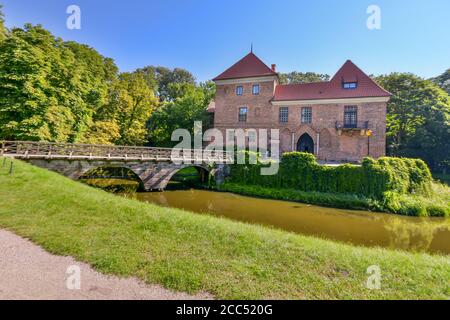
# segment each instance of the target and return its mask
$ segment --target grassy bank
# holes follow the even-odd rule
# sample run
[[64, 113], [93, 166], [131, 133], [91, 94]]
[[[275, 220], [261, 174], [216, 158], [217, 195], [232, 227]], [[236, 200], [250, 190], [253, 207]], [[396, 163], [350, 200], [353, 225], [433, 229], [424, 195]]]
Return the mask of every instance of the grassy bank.
[[254, 164], [243, 165], [236, 163], [230, 166], [230, 175], [227, 179], [228, 185], [223, 187], [226, 191], [267, 198], [296, 201], [342, 208], [358, 209], [362, 208], [411, 216], [450, 216], [450, 188], [433, 181], [431, 173], [425, 162], [419, 159], [384, 157], [378, 159], [364, 158], [361, 165], [344, 164], [337, 166], [325, 166], [318, 163], [314, 155], [308, 153], [294, 152], [284, 153], [281, 158], [278, 171], [272, 175], [265, 175], [261, 174], [263, 168], [268, 166], [267, 161], [259, 158], [257, 154], [250, 152], [244, 152], [240, 155], [255, 160]]
[[[73, 256], [92, 265], [99, 271], [124, 276], [135, 276], [149, 283], [159, 283], [168, 288], [190, 292], [206, 291], [211, 293], [217, 298], [301, 298], [348, 299], [409, 298], [413, 299], [434, 298], [449, 299], [450, 258], [372, 248], [362, 248], [231, 221], [143, 203], [119, 197], [70, 180], [51, 172], [15, 161], [14, 173], [10, 176], [6, 167], [0, 167], [0, 227], [9, 229], [33, 241], [53, 253]], [[367, 267], [378, 264], [382, 271], [381, 290], [366, 289]]]
[[133, 193], [137, 191], [139, 187], [139, 182], [131, 180], [121, 179], [97, 178], [99, 179], [82, 179], [79, 181], [86, 184], [109, 192], [118, 193]]
[[292, 201], [344, 209], [369, 210], [379, 210], [380, 204], [370, 199], [354, 195], [340, 194], [334, 193], [308, 192], [292, 189], [279, 189], [250, 185], [242, 185], [240, 184], [227, 182], [221, 185], [218, 189], [222, 191], [235, 193], [248, 196], [259, 197], [269, 199]]
[[382, 201], [361, 196], [349, 194], [330, 193], [316, 192], [312, 191], [308, 192], [292, 189], [280, 189], [251, 185], [244, 185], [228, 182], [220, 185], [220, 191], [232, 192], [243, 195], [270, 199], [292, 201], [344, 209], [367, 210], [392, 213], [411, 216], [435, 216], [446, 217], [450, 216], [450, 188], [439, 183], [433, 183], [431, 189], [431, 196], [428, 197], [420, 195], [406, 195], [390, 194]]

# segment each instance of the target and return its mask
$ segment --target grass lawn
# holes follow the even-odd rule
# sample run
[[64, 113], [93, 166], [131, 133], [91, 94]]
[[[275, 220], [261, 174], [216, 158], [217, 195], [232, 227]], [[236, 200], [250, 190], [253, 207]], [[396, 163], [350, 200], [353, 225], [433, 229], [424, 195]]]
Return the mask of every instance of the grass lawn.
[[[319, 239], [187, 212], [181, 210], [164, 208], [116, 196], [15, 160], [13, 176], [8, 174], [9, 165], [0, 168], [0, 226], [29, 239], [55, 254], [70, 255], [89, 263], [100, 272], [125, 276], [135, 276], [149, 283], [159, 283], [168, 288], [190, 292], [206, 291], [218, 298], [234, 299], [261, 298], [353, 299], [406, 298], [418, 299], [431, 298], [450, 299], [450, 257], [435, 256], [369, 248], [361, 248]], [[381, 269], [381, 290], [366, 289], [367, 267], [377, 264]]]

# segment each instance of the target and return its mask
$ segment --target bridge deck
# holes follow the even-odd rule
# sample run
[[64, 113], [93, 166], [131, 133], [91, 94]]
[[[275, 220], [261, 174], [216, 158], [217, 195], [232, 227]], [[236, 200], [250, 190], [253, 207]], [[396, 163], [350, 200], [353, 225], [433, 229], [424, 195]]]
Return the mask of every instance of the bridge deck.
[[134, 161], [138, 160], [143, 161], [193, 161], [211, 163], [211, 162], [222, 163], [231, 163], [233, 160], [233, 154], [226, 152], [213, 150], [161, 148], [132, 146], [99, 145], [89, 144], [75, 144], [26, 141], [1, 141], [0, 156], [5, 156], [23, 159], [45, 159], [84, 160], [97, 160]]

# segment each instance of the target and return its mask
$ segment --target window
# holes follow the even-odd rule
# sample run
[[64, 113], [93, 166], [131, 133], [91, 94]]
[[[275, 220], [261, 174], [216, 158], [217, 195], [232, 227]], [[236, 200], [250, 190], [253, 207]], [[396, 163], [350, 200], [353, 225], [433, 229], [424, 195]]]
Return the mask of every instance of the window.
[[253, 95], [259, 95], [260, 91], [260, 86], [258, 85], [253, 85], [252, 91], [253, 93]]
[[288, 107], [280, 107], [279, 112], [279, 122], [282, 123], [287, 123], [288, 121]]
[[241, 96], [243, 95], [243, 86], [237, 86], [236, 89], [236, 95]]
[[343, 84], [343, 88], [346, 89], [353, 89], [357, 88], [357, 82], [344, 82]]
[[312, 121], [312, 108], [310, 107], [302, 107], [301, 112], [301, 123], [311, 123]]
[[246, 122], [247, 120], [247, 111], [248, 111], [247, 107], [243, 107], [239, 108], [239, 122]]
[[357, 106], [345, 106], [344, 115], [344, 127], [347, 128], [356, 128], [357, 126]]

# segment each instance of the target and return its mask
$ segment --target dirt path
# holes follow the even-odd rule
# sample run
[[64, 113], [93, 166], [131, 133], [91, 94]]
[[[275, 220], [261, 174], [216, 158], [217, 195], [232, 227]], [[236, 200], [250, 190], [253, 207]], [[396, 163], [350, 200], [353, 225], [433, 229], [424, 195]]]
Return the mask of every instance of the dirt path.
[[[89, 265], [75, 261], [73, 258], [57, 256], [50, 254], [34, 244], [8, 231], [0, 230], [0, 299], [122, 299], [181, 299], [210, 299], [210, 295], [204, 294], [193, 296], [183, 293], [172, 292], [157, 285], [147, 285], [136, 279], [132, 278], [124, 279], [112, 276], [107, 276], [94, 271]], [[79, 282], [77, 277], [78, 269], [80, 273]], [[81, 289], [76, 289], [79, 283]]]

